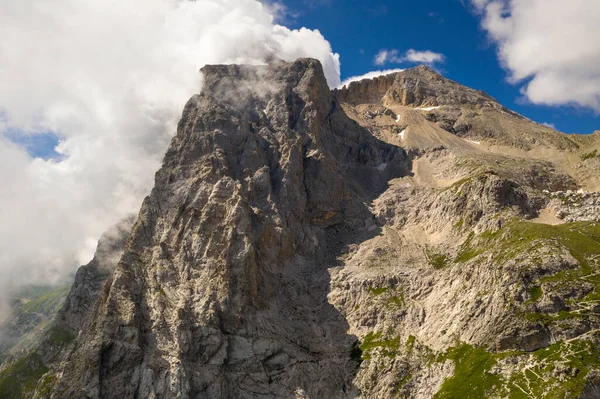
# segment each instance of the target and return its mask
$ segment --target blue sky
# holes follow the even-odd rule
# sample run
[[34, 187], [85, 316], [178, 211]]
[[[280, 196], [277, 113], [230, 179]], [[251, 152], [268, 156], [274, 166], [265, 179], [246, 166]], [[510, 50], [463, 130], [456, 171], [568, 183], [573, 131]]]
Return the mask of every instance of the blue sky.
[[[95, 2], [80, 2], [74, 9], [70, 0], [58, 0], [51, 11], [41, 7], [35, 14], [8, 3], [0, 7], [0, 31], [4, 36], [22, 38], [6, 44], [12, 47], [0, 54], [0, 134], [18, 145], [32, 157], [61, 160], [68, 159], [84, 141], [92, 146], [138, 139], [155, 144], [154, 130], [142, 129], [134, 135], [130, 134], [129, 118], [134, 114], [143, 119], [145, 110], [157, 111], [149, 120], [162, 120], [165, 112], [177, 120], [183, 102], [196, 90], [199, 67], [208, 63], [261, 62], [273, 55], [290, 61], [299, 56], [311, 56], [324, 62], [326, 73], [337, 81], [337, 65], [329, 46], [340, 55], [342, 80], [377, 70], [412, 67], [418, 63], [400, 62], [404, 54], [411, 49], [443, 55], [443, 61], [431, 65], [446, 76], [467, 86], [485, 91], [504, 105], [539, 123], [546, 123], [566, 133], [590, 133], [600, 128], [600, 24], [595, 20], [600, 11], [600, 3], [587, 0], [419, 0], [214, 0], [192, 1], [146, 0], [147, 14], [137, 12], [140, 0], [120, 0], [120, 8], [105, 4], [100, 13], [94, 6]], [[275, 22], [292, 29], [309, 28], [300, 32], [272, 27], [272, 7], [266, 7], [259, 1], [284, 5]], [[375, 60], [382, 50], [395, 51], [396, 57], [378, 65]], [[70, 152], [62, 156], [53, 149], [62, 140]], [[165, 135], [174, 128], [172, 123], [155, 131]], [[54, 19], [61, 19], [64, 29], [56, 30]], [[29, 126], [41, 126], [41, 131], [30, 131]], [[138, 143], [128, 150], [139, 151]], [[96, 152], [88, 151], [83, 159]], [[158, 142], [166, 143], [162, 135]]]
[[30, 156], [45, 159], [51, 159], [59, 161], [64, 157], [56, 151], [56, 147], [59, 145], [60, 137], [53, 132], [45, 132], [33, 134], [25, 134], [21, 131], [13, 130], [8, 130], [5, 134], [8, 139], [14, 143], [24, 148]]
[[471, 87], [485, 91], [506, 106], [537, 122], [553, 124], [558, 130], [570, 133], [590, 133], [600, 128], [600, 118], [592, 110], [576, 106], [554, 106], [536, 105], [526, 100], [520, 92], [523, 83], [515, 85], [507, 82], [508, 72], [501, 68], [497, 55], [497, 46], [480, 27], [480, 20], [472, 8], [465, 7], [460, 0], [392, 1], [322, 0], [285, 0], [284, 4], [288, 10], [288, 16], [284, 23], [291, 28], [307, 27], [313, 29], [319, 29], [332, 46], [334, 51], [340, 54], [342, 80], [350, 76], [361, 75], [372, 70], [414, 66], [410, 63], [375, 65], [374, 58], [381, 49], [396, 49], [401, 53], [409, 49], [428, 50], [444, 54], [445, 60], [434, 67], [449, 78]]

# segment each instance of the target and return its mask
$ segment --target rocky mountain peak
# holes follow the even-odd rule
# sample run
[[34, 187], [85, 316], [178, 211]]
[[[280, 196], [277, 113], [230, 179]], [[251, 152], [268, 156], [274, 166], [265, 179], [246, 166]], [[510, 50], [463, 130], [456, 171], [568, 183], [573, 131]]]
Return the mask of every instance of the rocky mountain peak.
[[202, 68], [203, 84], [202, 95], [209, 95], [219, 102], [227, 102], [232, 105], [231, 93], [242, 96], [237, 98], [237, 108], [243, 109], [254, 107], [252, 101], [261, 101], [266, 104], [276, 96], [282, 93], [289, 93], [296, 88], [295, 93], [302, 93], [305, 97], [302, 101], [308, 101], [318, 105], [319, 110], [331, 106], [329, 90], [321, 64], [317, 60], [307, 59], [299, 59], [292, 63], [286, 63], [282, 61], [274, 61], [267, 65], [250, 66], [246, 65], [208, 65]]
[[459, 105], [495, 106], [500, 107], [492, 97], [483, 92], [471, 89], [451, 80], [445, 78], [441, 75], [427, 66], [422, 65], [417, 67], [408, 69], [397, 74], [392, 85], [385, 94], [382, 100], [383, 104], [396, 104], [421, 107], [426, 106]]
[[337, 92], [340, 100], [351, 104], [380, 103], [387, 106], [400, 105], [418, 107], [428, 107], [446, 105], [466, 105], [501, 107], [493, 98], [483, 92], [468, 88], [446, 78], [428, 66], [420, 65], [400, 72], [351, 83]]

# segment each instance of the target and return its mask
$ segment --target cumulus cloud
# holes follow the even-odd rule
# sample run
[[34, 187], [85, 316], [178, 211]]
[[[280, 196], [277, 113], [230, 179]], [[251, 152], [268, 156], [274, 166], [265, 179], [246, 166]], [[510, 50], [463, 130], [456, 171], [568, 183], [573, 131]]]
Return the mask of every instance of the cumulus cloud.
[[431, 64], [444, 61], [444, 55], [439, 53], [431, 52], [433, 51], [417, 51], [413, 49], [409, 49], [404, 56], [404, 60], [415, 63]]
[[357, 76], [353, 76], [346, 79], [337, 87], [341, 88], [348, 85], [353, 82], [362, 80], [367, 79], [372, 79], [376, 77], [388, 75], [400, 72], [402, 72], [404, 69], [397, 68], [399, 69], [378, 70], [369, 72], [363, 75]]
[[[255, 0], [77, 0], [0, 0], [0, 68], [0, 221], [0, 292], [27, 283], [53, 282], [64, 279], [79, 265], [89, 261], [99, 237], [107, 228], [131, 212], [136, 212], [152, 186], [154, 174], [173, 134], [184, 103], [202, 87], [198, 68], [210, 63], [242, 63], [259, 64], [274, 58], [292, 60], [298, 57], [313, 57], [322, 61], [330, 86], [335, 87], [340, 84], [339, 59], [319, 31], [306, 29], [292, 30], [276, 24], [270, 8]], [[50, 159], [33, 158], [14, 136], [43, 135], [50, 133], [60, 139], [55, 151], [61, 156]]]
[[376, 65], [383, 65], [389, 62], [402, 62], [399, 56], [398, 55], [398, 50], [389, 50], [381, 49], [377, 54], [374, 61]]
[[481, 18], [482, 27], [488, 32], [490, 39], [498, 45], [498, 56], [503, 67], [510, 73], [509, 81], [514, 84], [523, 83], [522, 93], [531, 103], [550, 105], [574, 104], [600, 111], [600, 31], [597, 17], [600, 13], [600, 2], [584, 0], [521, 0], [517, 1], [499, 0], [471, 0], [471, 4]]
[[376, 65], [383, 65], [389, 63], [405, 63], [405, 62], [426, 64], [429, 65], [444, 61], [445, 57], [443, 54], [437, 53], [429, 50], [421, 51], [410, 49], [403, 54], [400, 55], [398, 50], [392, 50], [382, 49], [377, 54], [374, 61]]

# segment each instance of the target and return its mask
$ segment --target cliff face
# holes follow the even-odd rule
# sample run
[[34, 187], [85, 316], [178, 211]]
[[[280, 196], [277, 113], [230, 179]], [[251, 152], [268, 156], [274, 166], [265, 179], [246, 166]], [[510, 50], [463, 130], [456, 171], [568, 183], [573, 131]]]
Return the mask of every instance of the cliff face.
[[329, 282], [328, 268], [348, 243], [373, 235], [374, 219], [366, 203], [372, 193], [383, 189], [385, 180], [375, 166], [389, 163], [388, 177], [399, 176], [407, 169], [404, 151], [380, 141], [345, 116], [328, 90], [320, 65], [312, 59], [262, 68], [212, 66], [204, 67], [205, 89], [189, 101], [150, 196], [144, 202], [126, 250], [95, 316], [97, 329], [89, 333], [75, 349], [56, 390], [69, 397], [83, 391], [91, 397], [236, 397], [286, 397], [298, 389], [316, 397], [343, 397], [354, 392], [352, 380], [359, 364], [349, 355], [358, 338], [348, 333], [349, 326], [339, 312], [328, 302]]
[[551, 131], [505, 109], [486, 94], [458, 85], [423, 66], [330, 92], [318, 61], [304, 59], [265, 66], [208, 66], [203, 69], [204, 90], [188, 102], [150, 196], [144, 202], [116, 269], [87, 292], [87, 269], [82, 269], [56, 325], [63, 338], [52, 346], [50, 337], [27, 358], [37, 381], [35, 397], [264, 398], [371, 398], [594, 397], [600, 376], [597, 305], [600, 227], [597, 223], [600, 200], [593, 190], [600, 160], [592, 150], [600, 147], [597, 135], [581, 138]]
[[502, 108], [493, 98], [483, 92], [465, 87], [456, 82], [446, 79], [427, 66], [422, 65], [417, 67], [397, 73], [351, 83], [338, 91], [338, 95], [341, 101], [354, 105], [374, 103], [420, 107], [427, 107], [445, 105], [451, 105], [455, 106], [465, 104], [494, 107], [500, 109]]

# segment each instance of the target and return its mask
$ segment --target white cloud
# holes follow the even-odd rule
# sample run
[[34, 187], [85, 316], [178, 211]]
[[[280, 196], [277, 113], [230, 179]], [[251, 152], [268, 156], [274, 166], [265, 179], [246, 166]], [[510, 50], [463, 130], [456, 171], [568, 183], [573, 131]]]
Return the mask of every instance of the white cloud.
[[431, 65], [435, 63], [442, 62], [446, 59], [443, 54], [433, 52], [429, 50], [421, 51], [410, 49], [400, 56], [398, 50], [390, 50], [382, 49], [377, 54], [374, 61], [376, 65], [383, 65], [387, 63], [402, 63], [407, 62]]
[[377, 54], [374, 61], [376, 65], [383, 65], [387, 63], [399, 63], [403, 62], [401, 56], [400, 58], [398, 50], [391, 50], [381, 49]]
[[514, 84], [526, 82], [521, 91], [531, 103], [552, 105], [575, 104], [600, 111], [600, 31], [597, 17], [600, 13], [600, 2], [585, 0], [521, 0], [517, 1], [499, 0], [470, 0], [482, 19], [482, 27], [488, 32], [490, 37], [498, 46], [498, 54], [501, 64], [510, 72], [509, 81]]
[[387, 75], [400, 72], [401, 72], [405, 69], [398, 69], [378, 70], [369, 72], [363, 75], [350, 77], [344, 80], [337, 88], [341, 88], [351, 83], [356, 81], [360, 81], [366, 79], [372, 79], [376, 77]]
[[546, 122], [542, 122], [541, 125], [551, 128], [555, 130], [556, 130], [556, 125], [552, 123]]
[[[89, 259], [101, 233], [129, 212], [137, 212], [142, 199], [149, 191], [184, 104], [191, 95], [200, 90], [199, 68], [208, 63], [263, 63], [270, 58], [289, 60], [311, 56], [322, 61], [330, 86], [339, 85], [339, 59], [319, 31], [306, 29], [292, 30], [276, 24], [269, 9], [256, 0], [211, 0], [193, 1], [171, 0], [0, 0], [0, 60], [0, 221], [0, 291], [28, 282], [49, 282], [63, 278]], [[20, 147], [7, 139], [8, 130], [31, 134], [52, 131], [62, 139], [56, 150], [65, 156], [60, 160], [33, 159]]]
[[405, 60], [411, 62], [416, 63], [431, 64], [444, 61], [444, 55], [442, 54], [433, 52], [428, 50], [426, 51], [417, 51], [413, 49], [409, 49], [406, 53], [404, 57]]

